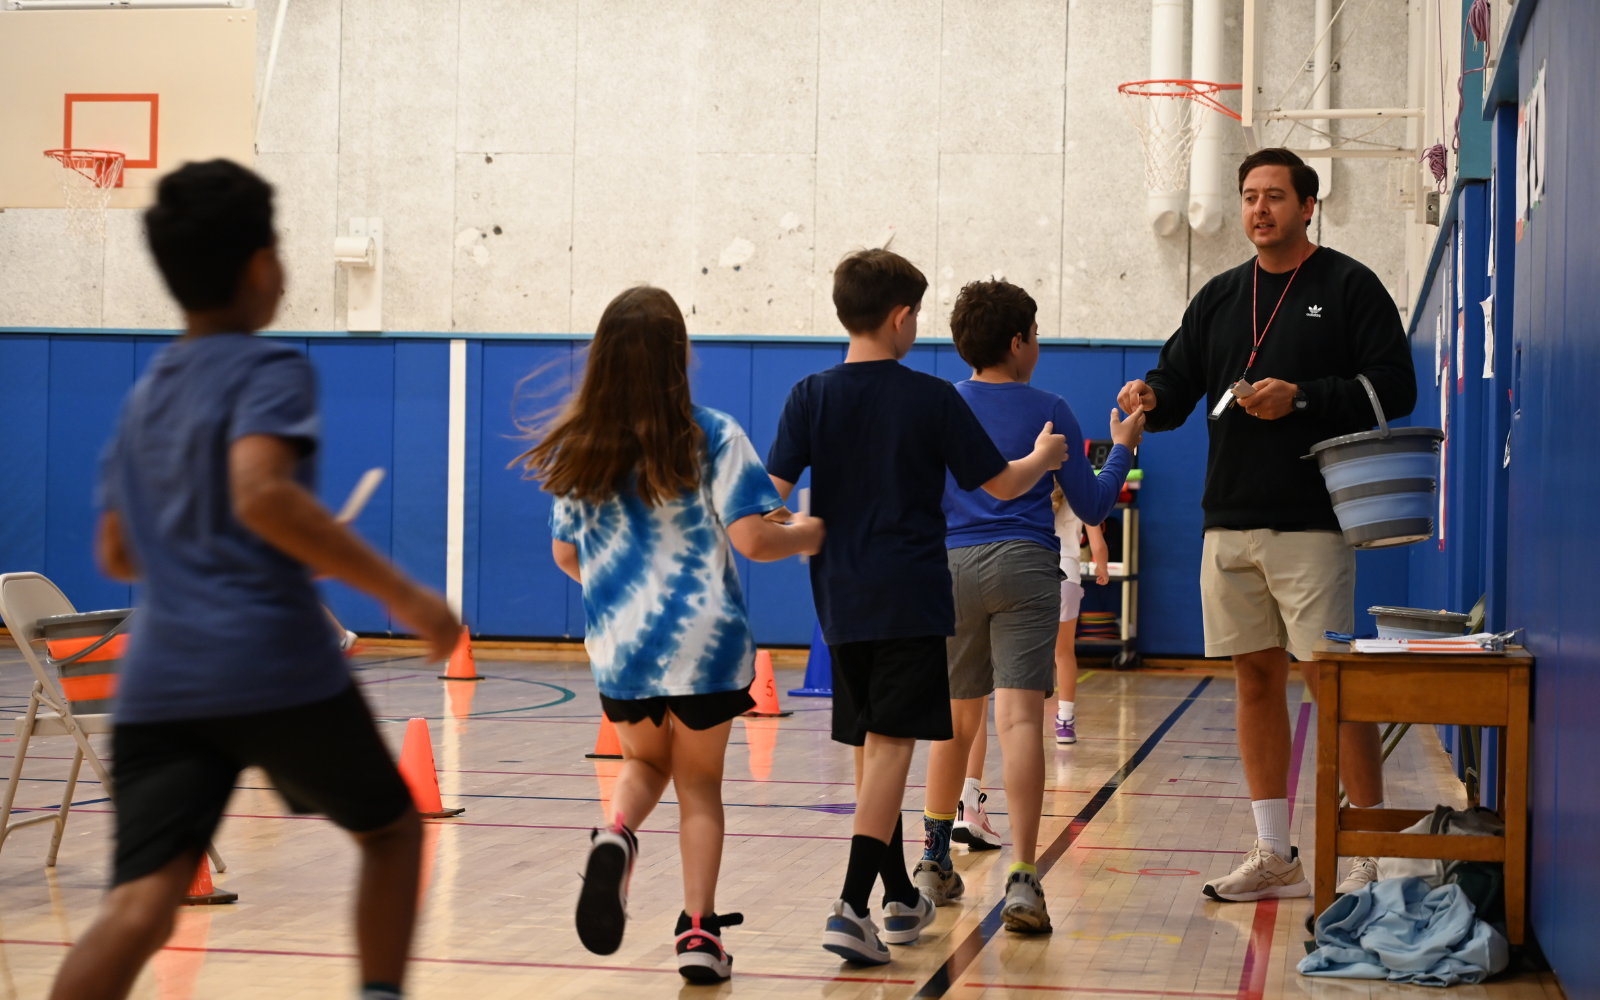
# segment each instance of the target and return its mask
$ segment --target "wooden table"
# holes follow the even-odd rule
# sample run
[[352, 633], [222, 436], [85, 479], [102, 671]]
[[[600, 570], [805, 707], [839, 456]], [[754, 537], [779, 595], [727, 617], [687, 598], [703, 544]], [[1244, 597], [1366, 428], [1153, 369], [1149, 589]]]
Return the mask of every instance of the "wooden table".
[[[1514, 946], [1523, 943], [1526, 909], [1527, 792], [1530, 675], [1534, 659], [1525, 649], [1511, 646], [1504, 655], [1365, 654], [1352, 652], [1347, 644], [1323, 641], [1313, 653], [1319, 672], [1314, 898], [1315, 912], [1320, 915], [1334, 900], [1338, 856], [1395, 857], [1503, 862], [1507, 937]], [[1339, 722], [1395, 722], [1502, 727], [1499, 812], [1505, 823], [1505, 837], [1405, 834], [1397, 832], [1428, 815], [1432, 810], [1339, 808]]]

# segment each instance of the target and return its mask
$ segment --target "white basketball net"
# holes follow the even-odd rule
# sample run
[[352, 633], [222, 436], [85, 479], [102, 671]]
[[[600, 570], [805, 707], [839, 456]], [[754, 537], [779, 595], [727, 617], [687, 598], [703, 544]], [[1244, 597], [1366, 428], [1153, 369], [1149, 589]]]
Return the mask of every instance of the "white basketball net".
[[1146, 188], [1152, 194], [1182, 192], [1188, 190], [1190, 157], [1203, 123], [1202, 111], [1191, 90], [1162, 81], [1153, 81], [1133, 91], [1119, 88], [1119, 97], [1124, 111], [1138, 132], [1144, 157]]
[[97, 150], [59, 149], [46, 151], [44, 155], [55, 162], [65, 201], [67, 228], [74, 235], [86, 241], [103, 241], [105, 234], [105, 217], [112, 191], [121, 179], [125, 155], [116, 152]]

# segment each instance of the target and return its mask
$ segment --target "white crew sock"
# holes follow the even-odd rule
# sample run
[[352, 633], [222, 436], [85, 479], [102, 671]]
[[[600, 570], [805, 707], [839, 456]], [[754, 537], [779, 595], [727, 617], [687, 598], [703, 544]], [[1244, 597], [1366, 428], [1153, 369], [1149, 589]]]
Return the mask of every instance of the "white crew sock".
[[961, 800], [967, 808], [974, 809], [979, 803], [979, 797], [981, 793], [981, 786], [978, 779], [970, 778], [965, 779]]
[[1253, 800], [1252, 805], [1259, 839], [1265, 843], [1274, 855], [1286, 861], [1290, 859], [1291, 851], [1289, 840], [1289, 819], [1287, 798], [1265, 800]]
[[1059, 700], [1057, 717], [1063, 720], [1071, 721], [1075, 719], [1075, 702], [1066, 700]]

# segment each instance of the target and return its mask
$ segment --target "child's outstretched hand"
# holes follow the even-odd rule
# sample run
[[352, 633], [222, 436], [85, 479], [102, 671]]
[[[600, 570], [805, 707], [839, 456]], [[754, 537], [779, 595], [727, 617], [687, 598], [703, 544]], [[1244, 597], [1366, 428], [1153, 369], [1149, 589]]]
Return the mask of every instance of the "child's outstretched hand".
[[1053, 423], [1047, 420], [1036, 439], [1034, 454], [1043, 458], [1045, 462], [1045, 469], [1052, 471], [1060, 468], [1067, 456], [1067, 445], [1064, 435], [1054, 432]]
[[1126, 418], [1119, 418], [1119, 410], [1114, 407], [1110, 412], [1110, 435], [1114, 442], [1131, 450], [1137, 447], [1141, 441], [1146, 421], [1146, 413], [1142, 404], [1136, 404]]

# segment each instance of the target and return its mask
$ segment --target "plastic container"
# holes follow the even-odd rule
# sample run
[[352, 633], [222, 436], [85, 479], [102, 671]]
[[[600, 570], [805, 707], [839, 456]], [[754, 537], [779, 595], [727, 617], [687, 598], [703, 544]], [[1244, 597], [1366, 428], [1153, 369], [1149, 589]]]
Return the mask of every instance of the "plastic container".
[[1465, 634], [1469, 616], [1465, 614], [1414, 608], [1382, 606], [1376, 606], [1368, 608], [1368, 613], [1376, 617], [1379, 638], [1432, 639], [1455, 637]]
[[1308, 457], [1318, 461], [1346, 542], [1356, 548], [1379, 548], [1410, 544], [1430, 538], [1434, 531], [1433, 515], [1437, 504], [1438, 451], [1444, 432], [1430, 427], [1389, 428], [1371, 383], [1358, 374], [1380, 423], [1378, 429], [1327, 439], [1314, 445]]
[[132, 613], [131, 608], [45, 617], [38, 622], [47, 654], [47, 663], [56, 669], [63, 693], [75, 714], [110, 713], [115, 694], [118, 669], [127, 643], [126, 624]]

